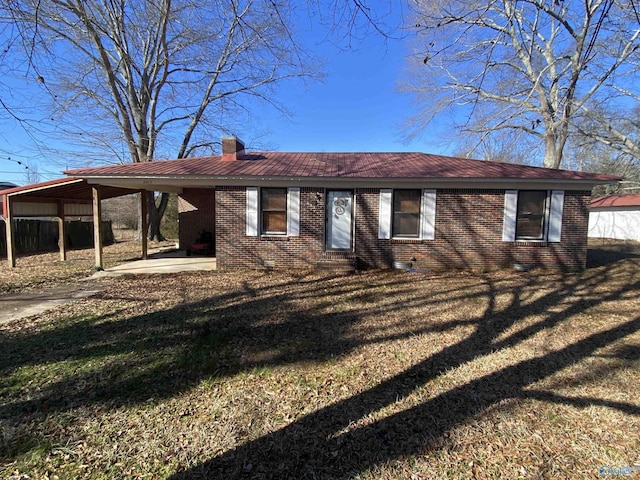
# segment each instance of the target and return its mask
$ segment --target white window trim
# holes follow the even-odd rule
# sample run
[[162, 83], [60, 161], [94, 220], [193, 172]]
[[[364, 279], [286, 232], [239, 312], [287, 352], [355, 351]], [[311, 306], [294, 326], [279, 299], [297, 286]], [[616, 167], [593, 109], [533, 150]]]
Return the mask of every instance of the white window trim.
[[[259, 187], [246, 187], [246, 236], [277, 237], [294, 237], [299, 236], [300, 228], [300, 187], [291, 187], [287, 188], [287, 229], [286, 233], [261, 233], [261, 208], [260, 204], [261, 194]], [[263, 188], [271, 188], [269, 187], [260, 187]]]
[[518, 197], [518, 190], [506, 190], [504, 198], [503, 228], [502, 242], [514, 242], [516, 239], [517, 207]]
[[381, 189], [379, 203], [379, 222], [378, 239], [389, 239], [403, 241], [435, 240], [436, 191], [435, 189], [421, 189], [421, 201], [418, 236], [414, 237], [397, 236], [392, 236], [393, 212], [393, 189]]
[[300, 224], [300, 187], [290, 187], [287, 191], [287, 236], [291, 236], [294, 237], [299, 236]]
[[435, 240], [435, 227], [436, 205], [436, 189], [423, 189], [422, 194], [422, 202], [420, 215], [421, 229], [421, 234], [420, 236], [422, 240]]
[[562, 233], [564, 198], [564, 190], [546, 190], [547, 194], [545, 205], [545, 216], [543, 239], [538, 239], [522, 237], [518, 238], [516, 234], [518, 195], [519, 190], [506, 190], [504, 204], [502, 242], [557, 243], [561, 241]]
[[379, 196], [379, 222], [378, 239], [391, 239], [392, 223], [392, 211], [393, 189], [381, 189]]
[[259, 226], [259, 191], [258, 187], [246, 187], [246, 236], [258, 236]]
[[564, 191], [560, 190], [551, 191], [549, 213], [548, 230], [547, 237], [549, 242], [554, 243], [561, 242], [562, 234], [562, 228], [564, 208]]

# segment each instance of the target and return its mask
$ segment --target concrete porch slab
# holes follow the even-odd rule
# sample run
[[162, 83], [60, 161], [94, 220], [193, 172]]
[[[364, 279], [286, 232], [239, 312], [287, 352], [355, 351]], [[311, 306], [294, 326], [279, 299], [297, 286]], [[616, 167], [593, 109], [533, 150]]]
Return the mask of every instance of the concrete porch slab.
[[147, 260], [139, 260], [128, 262], [97, 272], [90, 278], [92, 279], [133, 274], [158, 274], [175, 273], [187, 271], [211, 271], [216, 270], [216, 260], [214, 257], [200, 256], [186, 256], [186, 252], [182, 250], [175, 250], [154, 254], [149, 256]]

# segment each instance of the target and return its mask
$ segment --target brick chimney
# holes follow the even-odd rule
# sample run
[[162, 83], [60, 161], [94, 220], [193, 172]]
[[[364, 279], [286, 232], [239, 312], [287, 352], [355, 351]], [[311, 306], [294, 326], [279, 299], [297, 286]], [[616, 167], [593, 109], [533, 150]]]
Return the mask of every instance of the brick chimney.
[[222, 136], [222, 161], [232, 161], [241, 159], [243, 157], [245, 148], [243, 142], [235, 136]]

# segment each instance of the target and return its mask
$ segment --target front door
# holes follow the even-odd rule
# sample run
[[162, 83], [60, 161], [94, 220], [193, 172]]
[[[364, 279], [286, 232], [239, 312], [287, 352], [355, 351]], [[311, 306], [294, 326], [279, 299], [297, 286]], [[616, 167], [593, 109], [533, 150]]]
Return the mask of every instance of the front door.
[[352, 234], [353, 230], [352, 226], [353, 210], [353, 193], [350, 191], [328, 191], [327, 196], [326, 213], [327, 217], [326, 248], [329, 250], [352, 250]]

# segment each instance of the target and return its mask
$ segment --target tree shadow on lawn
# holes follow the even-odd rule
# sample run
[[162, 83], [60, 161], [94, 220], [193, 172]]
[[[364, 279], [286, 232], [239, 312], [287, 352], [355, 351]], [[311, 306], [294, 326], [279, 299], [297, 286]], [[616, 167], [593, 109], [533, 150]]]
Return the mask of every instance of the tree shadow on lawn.
[[[583, 285], [575, 279], [559, 285], [556, 292], [524, 306], [520, 304], [521, 288], [513, 290], [513, 303], [502, 311], [496, 311], [490, 301], [499, 293], [488, 280], [489, 306], [483, 316], [477, 319], [477, 328], [473, 334], [371, 389], [312, 413], [279, 430], [247, 443], [186, 471], [177, 473], [172, 479], [206, 478], [350, 478], [385, 462], [410, 455], [426, 453], [433, 449], [434, 441], [453, 428], [508, 399], [531, 399], [580, 407], [594, 405], [617, 409], [629, 415], [640, 416], [640, 405], [595, 398], [562, 396], [552, 392], [526, 388], [539, 381], [594, 354], [598, 350], [640, 330], [640, 315], [607, 330], [594, 333], [561, 349], [498, 370], [451, 389], [426, 402], [363, 427], [348, 429], [359, 420], [411, 394], [416, 388], [427, 385], [445, 370], [455, 368], [480, 356], [516, 345], [528, 338], [602, 302], [611, 301], [629, 293], [636, 299], [640, 294], [640, 282], [636, 281], [602, 298], [586, 294], [607, 277], [606, 273], [599, 279], [591, 277]], [[521, 318], [533, 314], [544, 314], [544, 319], [505, 338], [498, 338]], [[564, 300], [572, 294], [579, 298], [569, 303]], [[624, 349], [618, 351], [618, 355], [626, 356]]]
[[[379, 294], [367, 289], [367, 280], [353, 282], [354, 277], [328, 276], [320, 278], [295, 277], [258, 287], [242, 282], [226, 293], [214, 294], [201, 301], [180, 303], [171, 308], [130, 316], [131, 306], [115, 308], [105, 314], [96, 316], [89, 312], [61, 319], [51, 326], [12, 333], [0, 332], [3, 355], [0, 359], [1, 389], [15, 393], [37, 384], [36, 391], [19, 399], [0, 404], [0, 418], [19, 415], [45, 414], [85, 405], [104, 404], [114, 407], [169, 397], [192, 387], [205, 378], [230, 376], [257, 368], [307, 362], [321, 362], [347, 353], [366, 342], [349, 331], [368, 310]], [[429, 300], [417, 297], [414, 286], [398, 275], [388, 275], [373, 287], [377, 290], [393, 289], [395, 295], [410, 295], [414, 298], [400, 304], [391, 297], [379, 301], [374, 308], [389, 314], [412, 306], [429, 305]], [[124, 286], [97, 296], [116, 305], [132, 301]], [[54, 378], [40, 385], [15, 373], [24, 368], [32, 375], [35, 366], [43, 366], [43, 371]], [[369, 332], [372, 342], [385, 342], [398, 337], [398, 333], [385, 332], [384, 328]], [[161, 299], [162, 291], [138, 302], [142, 311]], [[400, 333], [409, 336], [441, 326], [423, 326]]]
[[[14, 417], [14, 422], [86, 405], [120, 406], [179, 395], [208, 377], [227, 377], [259, 367], [320, 362], [353, 352], [357, 347], [433, 332], [449, 332], [461, 326], [474, 327], [474, 332], [376, 386], [298, 419], [284, 428], [244, 444], [178, 475], [174, 478], [348, 478], [390, 459], [430, 451], [434, 439], [504, 399], [527, 398], [579, 406], [602, 405], [640, 416], [640, 406], [594, 398], [569, 398], [543, 391], [532, 391], [525, 388], [591, 355], [599, 349], [640, 330], [640, 317], [625, 311], [630, 320], [553, 351], [474, 379], [422, 404], [360, 428], [340, 433], [359, 420], [402, 399], [445, 372], [485, 355], [517, 345], [601, 303], [640, 296], [640, 282], [631, 276], [626, 283], [619, 279], [625, 273], [612, 266], [574, 275], [546, 274], [504, 278], [499, 275], [450, 276], [451, 285], [432, 293], [429, 276], [388, 274], [352, 277], [292, 278], [257, 287], [247, 283], [223, 293], [161, 311], [119, 318], [120, 312], [66, 321], [63, 325], [31, 333], [6, 335], [1, 339], [5, 355], [0, 364], [3, 391], [29, 388], [11, 384], [11, 373], [22, 367], [62, 362], [68, 367], [29, 398], [8, 399], [0, 407], [0, 418]], [[432, 308], [442, 314], [446, 301], [473, 303], [474, 314], [461, 318], [452, 314], [452, 320], [410, 319], [411, 311]], [[366, 323], [366, 334], [354, 327], [369, 316], [378, 316], [379, 321]], [[547, 286], [554, 281], [554, 289], [549, 295], [537, 297], [532, 292]], [[514, 330], [520, 320], [536, 316], [541, 319]], [[618, 285], [603, 296], [597, 290], [608, 282]], [[507, 306], [497, 301], [506, 294], [511, 300]], [[10, 457], [22, 453], [14, 448]], [[399, 328], [406, 321], [410, 327]]]
[[633, 242], [634, 243], [623, 244], [618, 243], [598, 245], [590, 245], [587, 254], [587, 267], [592, 268], [610, 265], [628, 259], [640, 260], [640, 244]]

